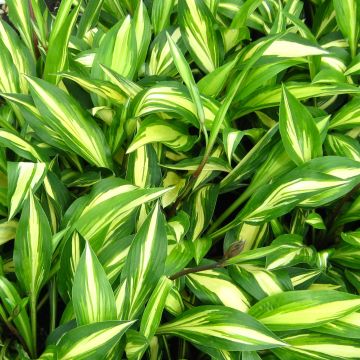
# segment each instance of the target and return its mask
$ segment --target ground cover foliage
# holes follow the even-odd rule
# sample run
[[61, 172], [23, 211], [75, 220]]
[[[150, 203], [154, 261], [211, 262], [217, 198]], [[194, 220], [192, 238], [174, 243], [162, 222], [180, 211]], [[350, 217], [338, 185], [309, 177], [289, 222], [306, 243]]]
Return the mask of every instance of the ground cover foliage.
[[148, 0], [64, 0], [49, 9], [43, 0], [7, 0], [9, 22], [0, 21], [0, 357], [4, 359], [224, 359], [228, 360], [360, 359], [360, 230], [357, 222], [360, 218], [360, 106], [359, 1], [355, 0]]

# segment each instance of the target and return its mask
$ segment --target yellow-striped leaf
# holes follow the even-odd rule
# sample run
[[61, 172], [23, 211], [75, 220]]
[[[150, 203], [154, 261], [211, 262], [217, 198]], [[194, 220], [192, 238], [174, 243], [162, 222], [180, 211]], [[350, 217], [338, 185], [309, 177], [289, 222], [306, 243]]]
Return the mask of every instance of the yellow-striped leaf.
[[79, 213], [75, 213], [71, 219], [72, 230], [77, 229], [89, 242], [96, 253], [109, 236], [110, 236], [117, 230], [124, 220], [124, 216], [128, 216], [130, 212], [137, 208], [143, 204], [154, 200], [160, 197], [168, 191], [168, 189], [155, 188], [149, 189], [144, 189], [138, 188], [119, 178], [108, 178], [97, 183], [90, 194], [90, 197], [82, 199], [83, 203], [79, 210]]
[[143, 121], [142, 122], [133, 140], [127, 149], [127, 153], [130, 153], [142, 146], [151, 143], [159, 142], [177, 151], [187, 151], [191, 149], [196, 140], [196, 136], [192, 136], [188, 134], [187, 129], [183, 124], [168, 120], [163, 120], [155, 116], [150, 116]]
[[314, 158], [322, 155], [322, 145], [319, 132], [311, 115], [305, 106], [304, 106], [283, 86], [282, 100], [281, 101], [280, 106], [279, 129], [285, 149], [291, 159], [298, 165], [300, 165]]
[[137, 56], [137, 68], [139, 69], [144, 64], [151, 38], [151, 32], [152, 28], [150, 22], [149, 16], [147, 11], [147, 7], [145, 6], [143, 0], [137, 2], [136, 10], [134, 15], [133, 24], [135, 31], [136, 44]]
[[215, 270], [209, 270], [187, 275], [186, 278], [186, 283], [190, 290], [203, 304], [224, 305], [228, 307], [236, 309], [246, 313], [250, 306], [249, 301], [243, 291], [238, 286], [234, 284], [232, 280], [225, 270], [221, 269], [217, 269]]
[[[33, 343], [33, 335], [31, 331], [29, 318], [25, 309], [26, 308], [20, 308], [20, 312], [18, 309], [21, 305], [22, 300], [18, 292], [12, 283], [2, 276], [0, 276], [0, 298], [2, 306], [6, 309], [9, 318], [12, 317], [12, 321], [16, 328], [19, 333], [23, 339], [31, 354], [35, 353], [34, 352]], [[17, 309], [17, 313], [14, 317], [14, 315]]]
[[336, 16], [336, 20], [340, 29], [344, 36], [344, 37], [348, 39], [350, 49], [352, 57], [356, 56], [357, 51], [359, 35], [360, 30], [359, 23], [359, 2], [356, 0], [333, 0], [333, 4], [335, 11]]
[[289, 278], [285, 272], [277, 271], [270, 271], [258, 266], [247, 264], [232, 266], [229, 270], [230, 274], [236, 281], [243, 288], [250, 294], [257, 299], [260, 300], [268, 296], [283, 292], [283, 291], [292, 290], [292, 285]]
[[200, 96], [199, 90], [196, 84], [190, 67], [181, 51], [168, 33], [167, 34], [167, 39], [169, 43], [171, 53], [176, 67], [180, 75], [187, 87], [194, 103], [195, 104], [200, 128], [204, 131], [205, 138], [207, 138], [207, 133], [205, 127], [205, 116], [203, 107]]
[[[22, 93], [28, 93], [28, 85], [26, 80], [21, 74], [31, 75], [35, 75], [35, 67], [34, 60], [28, 48], [26, 47], [12, 27], [4, 21], [0, 20], [0, 34], [1, 40], [3, 44], [7, 49], [12, 56], [13, 62], [16, 68], [19, 75], [18, 77], [19, 87]], [[3, 78], [6, 74], [5, 73], [1, 75]], [[3, 55], [6, 57], [6, 54]]]
[[182, 35], [188, 49], [193, 59], [202, 70], [207, 73], [212, 71], [218, 67], [220, 62], [220, 53], [221, 41], [213, 25], [215, 21], [209, 9], [203, 0], [199, 0], [195, 2], [191, 0], [180, 0], [178, 5], [179, 9], [179, 17]]
[[48, 83], [42, 80], [28, 77], [32, 96], [39, 111], [43, 117], [43, 121], [54, 131], [63, 138], [68, 147], [91, 163], [99, 167], [112, 168], [112, 161], [110, 157], [110, 151], [105, 141], [103, 134], [98, 126], [88, 113], [84, 111], [76, 101], [63, 91]]
[[30, 10], [29, 3], [21, 0], [7, 0], [6, 4], [8, 5], [9, 9], [9, 17], [13, 24], [16, 24], [17, 29], [21, 35], [22, 39], [28, 48], [31, 52], [33, 57], [34, 46], [33, 41], [33, 35], [31, 23]]
[[107, 358], [108, 353], [118, 342], [126, 331], [134, 322], [128, 321], [106, 321], [82, 326], [72, 329], [63, 336], [56, 345], [57, 351], [57, 360], [94, 360]]
[[358, 340], [353, 340], [340, 338], [340, 337], [325, 335], [310, 333], [306, 333], [285, 337], [284, 339], [291, 347], [280, 349], [274, 349], [273, 351], [277, 357], [281, 360], [295, 359], [298, 360], [317, 360], [321, 359], [326, 360], [349, 359], [355, 359], [359, 357], [360, 347]]
[[153, 27], [153, 28], [155, 35], [157, 35], [163, 30], [167, 28], [169, 28], [170, 22], [170, 16], [173, 10], [175, 0], [169, 0], [165, 2], [161, 0], [154, 0], [152, 6], [151, 20]]
[[259, 350], [280, 347], [286, 345], [274, 334], [264, 326], [252, 317], [242, 312], [228, 307], [216, 305], [211, 305], [207, 306], [199, 306], [185, 312], [170, 323], [166, 323], [160, 326], [157, 332], [159, 335], [164, 334], [171, 334], [182, 337], [187, 340], [195, 344], [207, 346], [213, 348], [235, 351], [246, 351]]
[[79, 261], [74, 277], [74, 281], [72, 291], [72, 301], [77, 322], [78, 325], [84, 325], [111, 320], [116, 320], [117, 313], [114, 294], [105, 272], [99, 261], [88, 243], [86, 243], [84, 251]]
[[71, 11], [71, 7], [75, 0], [63, 0], [61, 3], [49, 37], [48, 47], [44, 70], [43, 78], [47, 81], [57, 85], [60, 79], [59, 72], [68, 69], [68, 45], [71, 33], [74, 26], [75, 25], [80, 8], [80, 3]]
[[[313, 84], [297, 82], [293, 84], [286, 83], [287, 89], [299, 100], [317, 97], [347, 94], [356, 94], [360, 92], [359, 88], [355, 86], [341, 83], [331, 84]], [[264, 88], [263, 91], [259, 92], [244, 99], [241, 105], [241, 109], [234, 114], [235, 119], [245, 115], [254, 111], [271, 107], [276, 106], [280, 103], [282, 91], [280, 85], [273, 86]]]
[[[199, 122], [197, 116], [197, 110], [187, 90], [182, 84], [175, 82], [171, 82], [164, 81], [160, 85], [156, 85], [139, 93], [134, 100], [132, 105], [134, 117], [140, 117], [154, 113], [159, 113], [164, 112], [170, 115], [176, 114], [178, 116], [186, 123], [199, 127]], [[203, 105], [205, 117], [205, 123], [207, 127], [211, 125], [215, 117], [215, 115], [219, 107], [217, 101], [205, 97], [201, 97]]]
[[[108, 31], [97, 50], [93, 66], [91, 72], [92, 77], [96, 79], [105, 79], [101, 77], [101, 72], [100, 64], [104, 65], [123, 76], [130, 79], [134, 76], [137, 66], [137, 43], [135, 29], [129, 15], [125, 18], [116, 24]], [[122, 56], [118, 56], [120, 52]]]
[[147, 339], [151, 340], [160, 324], [165, 303], [169, 293], [173, 285], [171, 280], [169, 280], [166, 276], [162, 276], [159, 281], [152, 293], [144, 311], [142, 318], [141, 317], [140, 331]]
[[126, 178], [128, 180], [133, 184], [142, 188], [151, 187], [159, 185], [161, 178], [161, 171], [160, 167], [158, 163], [158, 158], [153, 146], [149, 144], [150, 145], [143, 145], [139, 147], [129, 155], [127, 167]]
[[18, 223], [18, 222], [14, 220], [9, 220], [11, 221], [1, 221], [0, 224], [0, 245], [2, 245], [15, 238], [16, 231]]
[[110, 82], [103, 80], [99, 80], [93, 79], [80, 75], [76, 73], [70, 72], [69, 73], [61, 72], [59, 76], [69, 79], [77, 83], [85, 89], [102, 97], [109, 100], [118, 105], [123, 104], [126, 99], [126, 95]]
[[341, 233], [341, 238], [346, 242], [351, 245], [360, 247], [360, 230], [358, 229], [357, 231], [349, 232], [345, 232]]
[[41, 288], [48, 275], [50, 268], [52, 250], [51, 231], [47, 217], [38, 201], [30, 191], [27, 199], [24, 205], [20, 219], [16, 235], [13, 255], [16, 275], [20, 283], [27, 293], [31, 295], [35, 300]]
[[354, 97], [351, 101], [347, 102], [335, 115], [331, 120], [329, 126], [330, 129], [344, 130], [353, 128], [360, 125], [360, 100], [358, 97]]
[[161, 277], [164, 273], [167, 245], [165, 222], [164, 216], [161, 212], [160, 207], [157, 203], [152, 211], [147, 217], [135, 237], [131, 245], [124, 268], [121, 275], [121, 281], [126, 283], [125, 288], [125, 296], [123, 308], [121, 310], [121, 317], [125, 319], [132, 319], [137, 317], [139, 312]]
[[249, 314], [253, 316], [271, 329], [280, 331], [312, 328], [343, 317], [355, 311], [360, 308], [360, 297], [352, 294], [331, 290], [299, 290], [297, 291], [285, 292], [267, 297], [261, 300], [257, 303], [249, 310]]
[[28, 142], [14, 132], [4, 129], [0, 129], [0, 145], [7, 147], [22, 157], [32, 161], [42, 161], [47, 160], [47, 156], [35, 145]]
[[327, 323], [319, 327], [311, 329], [314, 331], [326, 334], [343, 337], [347, 338], [360, 339], [360, 312], [353, 312], [353, 313], [332, 322]]
[[215, 207], [219, 190], [218, 185], [211, 184], [207, 184], [195, 192], [190, 198], [185, 207], [186, 212], [190, 215], [190, 227], [188, 231], [187, 236], [191, 241], [196, 241], [208, 225], [212, 217]]
[[326, 150], [329, 155], [333, 155], [347, 157], [356, 161], [360, 161], [360, 145], [358, 141], [349, 136], [338, 133], [327, 134], [325, 145]]
[[45, 163], [41, 163], [21, 162], [17, 163], [13, 162], [8, 162], [7, 168], [8, 176], [8, 202], [9, 214], [8, 218], [11, 219], [18, 213], [30, 192], [36, 192], [36, 191], [42, 183], [45, 177], [47, 171], [47, 167]]
[[85, 246], [85, 241], [78, 232], [75, 231], [70, 238], [68, 238], [63, 247], [60, 258], [60, 265], [61, 271], [58, 272], [57, 276], [57, 280], [58, 290], [62, 297], [65, 302], [67, 302], [71, 299], [71, 295], [73, 287], [74, 276], [82, 253]]

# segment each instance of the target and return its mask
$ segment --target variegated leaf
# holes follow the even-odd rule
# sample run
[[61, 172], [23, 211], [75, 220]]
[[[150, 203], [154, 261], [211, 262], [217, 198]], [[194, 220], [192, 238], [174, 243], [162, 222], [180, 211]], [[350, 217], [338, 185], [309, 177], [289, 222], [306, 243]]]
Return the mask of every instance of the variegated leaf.
[[105, 141], [103, 134], [98, 126], [88, 113], [85, 112], [76, 101], [63, 91], [48, 83], [42, 80], [33, 78], [27, 78], [29, 82], [32, 96], [39, 111], [43, 117], [43, 121], [66, 142], [67, 146], [79, 155], [83, 157], [92, 164], [101, 167], [112, 168], [112, 162], [108, 146]]
[[345, 339], [337, 337], [326, 335], [310, 333], [305, 333], [286, 337], [283, 340], [289, 343], [290, 347], [281, 349], [274, 349], [273, 352], [280, 360], [285, 360], [292, 358], [301, 360], [324, 359], [334, 360], [339, 358], [346, 359], [353, 359], [358, 356], [360, 348], [357, 340]]
[[17, 163], [13, 162], [8, 162], [7, 173], [8, 171], [8, 196], [9, 220], [13, 218], [19, 211], [30, 192], [35, 193], [44, 180], [47, 171], [47, 167], [45, 163], [39, 163], [21, 162]]
[[200, 0], [195, 2], [191, 0], [179, 0], [179, 16], [182, 35], [189, 51], [192, 57], [201, 69], [207, 73], [212, 71], [217, 68], [220, 62], [220, 51], [221, 43], [218, 38], [218, 35], [213, 25], [215, 21], [209, 9], [203, 0]]
[[116, 320], [117, 313], [114, 294], [105, 272], [95, 254], [87, 242], [83, 253], [78, 263], [74, 277], [72, 292], [72, 301], [78, 326], [111, 320]]
[[298, 291], [286, 292], [264, 298], [257, 303], [249, 310], [249, 314], [253, 316], [271, 329], [280, 331], [312, 328], [343, 317], [355, 311], [360, 308], [360, 297], [352, 294], [330, 290], [300, 290]]
[[161, 212], [160, 207], [157, 203], [152, 211], [147, 217], [135, 237], [130, 248], [124, 268], [121, 275], [121, 281], [126, 283], [125, 288], [125, 296], [123, 308], [121, 310], [121, 317], [125, 319], [132, 319], [136, 317], [160, 278], [164, 272], [167, 243], [165, 223], [164, 215]]
[[126, 331], [134, 322], [129, 321], [106, 321], [82, 326], [72, 329], [63, 336], [56, 345], [57, 351], [57, 360], [95, 360], [101, 358], [106, 358], [108, 353], [120, 339]]
[[280, 106], [280, 113], [279, 128], [283, 143], [286, 151], [292, 160], [298, 165], [302, 164], [314, 158], [322, 155], [322, 146], [319, 132], [311, 115], [308, 111], [284, 86], [283, 89], [282, 98]]
[[186, 283], [189, 288], [200, 301], [204, 304], [224, 305], [228, 307], [236, 309], [246, 313], [250, 306], [249, 301], [245, 294], [238, 286], [234, 284], [225, 270], [221, 269], [216, 269], [214, 270], [209, 270], [187, 275], [186, 278]]
[[43, 284], [47, 277], [50, 269], [52, 249], [51, 236], [51, 230], [46, 216], [40, 204], [31, 191], [30, 191], [22, 211], [16, 235], [14, 249], [14, 253], [15, 273], [21, 285], [32, 298], [32, 301], [35, 301]]
[[173, 334], [184, 338], [196, 344], [208, 346], [214, 348], [235, 351], [246, 351], [267, 349], [286, 345], [279, 338], [249, 315], [228, 307], [212, 305], [213, 306], [199, 306], [185, 312], [170, 323], [166, 323], [159, 327], [157, 334]]

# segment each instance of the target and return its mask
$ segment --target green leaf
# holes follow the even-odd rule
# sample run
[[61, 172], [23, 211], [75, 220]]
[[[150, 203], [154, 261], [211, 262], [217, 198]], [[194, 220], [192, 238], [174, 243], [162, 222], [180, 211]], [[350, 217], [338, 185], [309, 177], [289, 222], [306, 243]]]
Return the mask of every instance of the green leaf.
[[305, 107], [283, 86], [283, 92], [280, 107], [279, 129], [285, 149], [291, 159], [298, 165], [300, 165], [314, 158], [322, 155], [322, 145], [319, 133], [311, 115]]
[[169, 28], [170, 22], [170, 16], [173, 10], [174, 6], [174, 0], [169, 0], [165, 2], [161, 0], [154, 0], [152, 6], [151, 21], [155, 35], [157, 35], [162, 31], [167, 28]]
[[59, 8], [57, 14], [49, 39], [47, 54], [44, 69], [44, 73], [43, 78], [50, 83], [57, 84], [61, 78], [57, 73], [64, 70], [67, 70], [68, 66], [68, 44], [72, 30], [76, 22], [80, 7], [80, 4], [74, 9], [70, 11], [71, 7], [75, 0], [63, 0]]
[[167, 34], [167, 39], [169, 44], [172, 57], [176, 67], [180, 75], [187, 87], [194, 103], [195, 104], [200, 128], [203, 128], [205, 138], [207, 138], [207, 133], [205, 127], [205, 116], [203, 106], [201, 102], [200, 94], [192, 74], [191, 69], [184, 56], [181, 51], [168, 33]]
[[315, 159], [292, 171], [286, 176], [272, 184], [262, 186], [252, 197], [239, 214], [237, 218], [250, 223], [261, 223], [282, 215], [288, 212], [299, 204], [312, 207], [320, 206], [340, 197], [345, 193], [349, 192], [360, 180], [358, 175], [360, 168], [358, 163], [345, 158], [335, 157], [324, 157]]
[[78, 26], [77, 33], [77, 37], [82, 38], [83, 38], [90, 29], [95, 25], [98, 20], [101, 11], [103, 6], [104, 0], [90, 0], [87, 4], [85, 10], [82, 15]]
[[11, 221], [0, 222], [0, 245], [2, 245], [15, 238], [18, 222], [14, 220], [9, 220]]
[[154, 200], [160, 197], [168, 191], [168, 189], [155, 188], [149, 189], [144, 189], [138, 188], [119, 178], [108, 178], [97, 183], [93, 188], [89, 197], [84, 199], [84, 203], [80, 208], [78, 214], [74, 214], [71, 220], [72, 229], [77, 229], [89, 242], [93, 250], [97, 252], [112, 234], [117, 230], [124, 220], [124, 218], [141, 205]]
[[155, 116], [150, 116], [143, 121], [142, 121], [136, 135], [126, 151], [130, 153], [142, 146], [151, 143], [160, 142], [172, 149], [178, 151], [187, 151], [191, 149], [195, 143], [196, 139], [196, 136], [192, 136], [188, 134], [187, 129], [183, 124], [161, 119]]
[[115, 346], [126, 331], [134, 322], [130, 321], [108, 321], [81, 326], [71, 330], [64, 335], [57, 344], [57, 360], [95, 360], [101, 358], [106, 358], [108, 352]]
[[360, 125], [360, 110], [359, 106], [360, 104], [360, 100], [358, 97], [354, 97], [351, 101], [347, 102], [335, 115], [331, 120], [329, 125], [329, 129], [344, 130], [353, 128]]
[[125, 103], [126, 99], [126, 94], [125, 94], [115, 86], [108, 81], [92, 79], [72, 72], [68, 73], [64, 72], [60, 72], [58, 76], [69, 79], [77, 83], [85, 89], [102, 97], [116, 104], [121, 104]]
[[215, 30], [213, 25], [215, 21], [209, 9], [203, 0], [201, 0], [194, 2], [190, 0], [180, 0], [178, 5], [179, 7], [179, 17], [182, 36], [193, 59], [202, 70], [207, 73], [212, 71], [217, 68], [220, 62], [220, 55], [221, 43]]
[[[197, 112], [190, 95], [186, 88], [182, 84], [175, 82], [168, 82], [166, 81], [152, 87], [141, 92], [136, 96], [132, 105], [133, 113], [133, 117], [140, 117], [154, 113], [159, 113], [164, 112], [173, 115], [175, 114], [181, 118], [183, 122], [199, 127], [199, 122], [197, 116]], [[212, 123], [219, 106], [217, 102], [209, 98], [201, 97], [204, 109], [205, 117], [205, 124], [209, 127]]]
[[305, 222], [310, 225], [315, 229], [319, 229], [323, 230], [327, 228], [326, 227], [321, 216], [322, 215], [320, 215], [316, 213], [310, 213], [306, 218]]
[[358, 341], [354, 340], [345, 339], [333, 336], [310, 333], [306, 333], [302, 334], [285, 337], [284, 340], [289, 343], [290, 347], [282, 349], [274, 349], [273, 352], [282, 360], [286, 360], [290, 358], [302, 360], [317, 359], [326, 359], [333, 360], [342, 358], [343, 359], [354, 359], [358, 356], [360, 348]]
[[158, 163], [158, 159], [155, 149], [150, 145], [144, 145], [139, 147], [129, 155], [127, 167], [126, 178], [128, 180], [135, 185], [144, 188], [158, 185], [161, 180], [161, 171], [160, 167]]
[[257, 299], [260, 300], [268, 296], [274, 295], [288, 290], [292, 290], [292, 286], [289, 277], [284, 273], [280, 271], [270, 271], [255, 265], [248, 264], [239, 265], [230, 267], [229, 271], [232, 278], [243, 288], [250, 294]]
[[126, 283], [125, 288], [125, 293], [124, 306], [121, 310], [121, 317], [125, 319], [132, 319], [137, 317], [142, 307], [160, 279], [164, 272], [167, 244], [165, 222], [164, 216], [161, 212], [160, 207], [157, 203], [152, 211], [147, 217], [135, 237], [131, 245], [124, 268], [121, 275], [121, 281]]
[[7, 173], [8, 171], [8, 196], [9, 220], [13, 218], [19, 211], [30, 192], [35, 193], [44, 180], [47, 171], [47, 167], [45, 163], [39, 163], [21, 162], [17, 163], [13, 162], [8, 162]]
[[30, 85], [31, 93], [34, 99], [36, 105], [43, 118], [44, 122], [65, 141], [67, 146], [76, 153], [84, 158], [92, 164], [101, 167], [112, 169], [112, 161], [110, 155], [110, 151], [105, 141], [103, 134], [98, 126], [88, 113], [84, 111], [76, 101], [63, 91], [48, 83], [42, 80], [28, 77], [28, 81]]
[[151, 38], [151, 30], [152, 30], [146, 6], [145, 6], [143, 0], [139, 1], [134, 15], [133, 24], [135, 31], [136, 44], [137, 54], [137, 67], [140, 68], [144, 64]]
[[[28, 93], [28, 85], [26, 80], [21, 74], [31, 75], [35, 75], [35, 67], [34, 60], [29, 50], [21, 40], [19, 36], [11, 26], [4, 21], [0, 20], [0, 34], [2, 43], [3, 43], [12, 57], [13, 62], [19, 75], [18, 78], [19, 86], [20, 90], [24, 93]], [[3, 55], [6, 57], [6, 54]], [[5, 75], [6, 73], [2, 74]]]
[[331, 335], [343, 337], [347, 338], [358, 339], [360, 338], [360, 312], [354, 312], [344, 317], [316, 328], [313, 328], [313, 331]]
[[[9, 315], [13, 317], [13, 322], [16, 328], [21, 336], [24, 340], [27, 346], [31, 353], [34, 351], [33, 346], [33, 336], [31, 331], [29, 318], [24, 307], [16, 310], [21, 304], [22, 300], [18, 292], [12, 283], [2, 276], [0, 276], [0, 298], [4, 307]], [[14, 316], [14, 311], [16, 313]]]
[[338, 25], [345, 38], [348, 39], [352, 57], [356, 55], [357, 51], [359, 34], [360, 29], [359, 26], [359, 4], [357, 0], [333, 0], [333, 4]]
[[4, 129], [0, 129], [0, 144], [5, 147], [7, 147], [19, 155], [31, 161], [41, 161], [46, 160], [47, 157], [45, 155], [41, 150], [29, 142], [28, 142], [22, 138], [17, 134], [10, 131]]
[[104, 270], [96, 256], [88, 243], [86, 243], [84, 251], [80, 259], [75, 273], [72, 291], [72, 301], [77, 322], [78, 325], [83, 325], [110, 320], [115, 320], [117, 315], [114, 294], [107, 278]]
[[61, 271], [58, 272], [57, 277], [57, 283], [59, 292], [65, 302], [68, 302], [71, 298], [72, 291], [75, 272], [78, 266], [80, 259], [82, 253], [85, 246], [85, 241], [78, 232], [75, 231], [72, 236], [68, 238], [63, 247], [60, 258], [60, 265]]
[[232, 281], [232, 280], [225, 270], [221, 269], [214, 269], [186, 275], [186, 283], [190, 290], [203, 304], [225, 305], [225, 306], [236, 309], [243, 312], [247, 312], [250, 306], [249, 301], [243, 291], [236, 285]]
[[172, 334], [183, 338], [195, 344], [204, 345], [213, 348], [235, 351], [247, 351], [267, 349], [277, 347], [285, 346], [286, 344], [270, 331], [249, 315], [228, 307], [212, 305], [213, 306], [199, 306], [185, 312], [174, 320], [159, 327], [157, 334]]
[[20, 34], [24, 42], [33, 55], [34, 50], [33, 37], [31, 22], [30, 12], [30, 8], [28, 3], [21, 0], [8, 0], [6, 4], [9, 8], [9, 17], [13, 24], [16, 24], [16, 27]]
[[[123, 76], [130, 79], [135, 75], [137, 64], [137, 42], [135, 29], [131, 21], [130, 16], [128, 16], [116, 24], [108, 31], [97, 50], [95, 57], [93, 66], [91, 70], [91, 76], [96, 79], [104, 79], [101, 75], [101, 71], [100, 64], [104, 65]], [[119, 51], [123, 55], [119, 58]]]
[[15, 273], [22, 287], [32, 296], [36, 299], [42, 286], [47, 278], [50, 269], [52, 249], [51, 236], [51, 230], [46, 216], [39, 202], [30, 191], [27, 199], [24, 205], [18, 226], [15, 240], [14, 251], [14, 255]]
[[160, 324], [163, 310], [164, 309], [166, 300], [171, 289], [173, 285], [171, 280], [164, 276], [160, 278], [158, 283], [153, 291], [144, 311], [141, 321], [140, 327], [140, 331], [146, 338], [150, 340], [154, 335], [156, 331]]
[[185, 207], [185, 211], [186, 210], [190, 217], [190, 227], [188, 231], [187, 236], [190, 240], [195, 241], [208, 226], [213, 214], [215, 207], [219, 190], [218, 185], [211, 184], [207, 184], [198, 190], [190, 197], [188, 202]]
[[360, 297], [347, 293], [331, 290], [301, 290], [281, 293], [264, 298], [257, 303], [249, 310], [249, 314], [253, 316], [272, 330], [281, 331], [303, 329], [312, 328], [343, 317], [355, 311], [360, 308]]
[[325, 145], [326, 150], [329, 155], [334, 155], [346, 157], [360, 162], [360, 146], [358, 141], [349, 136], [337, 133], [327, 134]]

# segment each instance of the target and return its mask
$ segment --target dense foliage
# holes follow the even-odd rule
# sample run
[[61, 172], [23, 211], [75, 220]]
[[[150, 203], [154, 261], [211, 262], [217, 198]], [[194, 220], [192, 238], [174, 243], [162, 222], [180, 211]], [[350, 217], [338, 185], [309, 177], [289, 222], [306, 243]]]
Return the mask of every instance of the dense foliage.
[[360, 91], [359, 87], [360, 57], [358, 53], [360, 1], [356, 0], [106, 0], [62, 0], [59, 8], [48, 8], [44, 0], [7, 0], [9, 22], [0, 21], [0, 266], [0, 359], [86, 360], [117, 359], [270, 359], [360, 359], [360, 231], [355, 223], [360, 219]]

